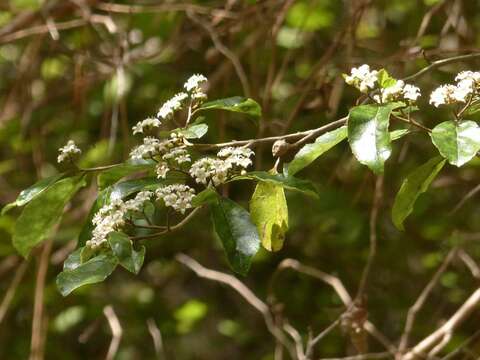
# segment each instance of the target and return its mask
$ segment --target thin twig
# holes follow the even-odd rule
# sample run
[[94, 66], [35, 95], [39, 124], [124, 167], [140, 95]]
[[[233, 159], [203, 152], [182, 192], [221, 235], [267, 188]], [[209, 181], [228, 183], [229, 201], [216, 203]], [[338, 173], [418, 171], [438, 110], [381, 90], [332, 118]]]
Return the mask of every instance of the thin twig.
[[367, 262], [363, 271], [358, 290], [357, 294], [356, 299], [362, 299], [367, 283], [371, 268], [375, 259], [377, 251], [377, 222], [378, 214], [381, 203], [383, 188], [383, 175], [381, 175], [376, 178], [375, 186], [372, 209], [371, 208], [370, 217], [369, 228], [370, 232], [369, 251]]
[[157, 357], [157, 358], [162, 360], [166, 359], [162, 337], [160, 330], [156, 324], [154, 319], [152, 318], [148, 318], [146, 324], [147, 322], [147, 327], [153, 341], [155, 350]]
[[245, 96], [250, 97], [251, 95], [250, 85], [247, 76], [239, 59], [236, 54], [227, 47], [222, 43], [218, 34], [215, 30], [209, 23], [205, 22], [198, 17], [193, 11], [187, 10], [187, 16], [193, 21], [199, 25], [207, 31], [216, 49], [227, 58], [230, 60], [233, 66], [242, 85]]
[[439, 328], [410, 350], [406, 355], [402, 357], [402, 360], [412, 360], [424, 357], [431, 349], [435, 348], [436, 352], [442, 350], [437, 344], [447, 345], [444, 341], [445, 338], [451, 337], [455, 329], [464, 321], [469, 318], [469, 315], [477, 308], [480, 303], [480, 288], [475, 291], [472, 294], [456, 312]]
[[43, 312], [44, 308], [44, 294], [45, 284], [50, 255], [54, 241], [50, 239], [44, 243], [40, 257], [39, 262], [36, 280], [34, 299], [31, 342], [30, 355], [29, 360], [42, 360], [44, 356], [44, 342], [42, 341], [44, 338], [43, 334], [44, 314]]
[[112, 306], [108, 304], [103, 310], [104, 314], [107, 319], [110, 328], [112, 333], [112, 338], [107, 354], [105, 358], [107, 360], [113, 360], [117, 353], [123, 332], [121, 325], [116, 315]]
[[14, 297], [16, 290], [24, 275], [27, 268], [28, 263], [27, 261], [23, 261], [20, 266], [16, 269], [15, 274], [10, 284], [0, 305], [0, 324], [1, 324], [7, 312]]
[[287, 349], [292, 357], [296, 359], [296, 353], [290, 341], [285, 336], [283, 332], [276, 326], [267, 304], [261, 300], [247, 287], [243, 283], [233, 276], [220, 272], [208, 269], [204, 267], [195, 260], [184, 254], [181, 253], [176, 255], [176, 260], [189, 268], [193, 271], [200, 277], [221, 283], [230, 287], [238, 293], [255, 309], [262, 314], [267, 328], [276, 339], [279, 342]]
[[413, 74], [402, 79], [402, 80], [407, 81], [415, 79], [424, 75], [430, 71], [436, 68], [441, 67], [453, 63], [466, 60], [474, 59], [480, 57], [480, 53], [474, 53], [472, 54], [462, 55], [444, 59], [438, 60], [433, 62], [419, 71]]
[[442, 275], [446, 270], [449, 265], [456, 255], [457, 249], [453, 248], [448, 254], [434, 275], [425, 287], [415, 302], [413, 306], [409, 309], [405, 325], [404, 331], [401, 338], [399, 346], [399, 353], [403, 352], [407, 349], [409, 337], [415, 321], [417, 315], [425, 303], [428, 297], [440, 279]]

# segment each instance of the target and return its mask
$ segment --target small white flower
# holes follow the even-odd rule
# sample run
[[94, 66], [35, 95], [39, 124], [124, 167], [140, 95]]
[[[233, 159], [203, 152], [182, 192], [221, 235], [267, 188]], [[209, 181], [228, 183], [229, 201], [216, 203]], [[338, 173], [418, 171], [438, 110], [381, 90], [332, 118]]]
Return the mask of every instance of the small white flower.
[[471, 79], [475, 82], [477, 83], [480, 82], [480, 72], [464, 71], [462, 71], [456, 76], [455, 81], [461, 81], [467, 79]]
[[224, 159], [227, 164], [231, 167], [235, 165], [242, 168], [246, 168], [252, 165], [252, 161], [250, 158], [255, 154], [250, 148], [244, 147], [227, 147], [221, 149], [217, 154], [217, 156]]
[[180, 184], [173, 184], [166, 186], [162, 187], [156, 190], [156, 194], [157, 198], [163, 200], [165, 204], [165, 206], [173, 208], [176, 211], [180, 212], [184, 214], [186, 210], [192, 207], [191, 202], [195, 195], [194, 189], [186, 185]]
[[208, 81], [206, 77], [200, 74], [194, 74], [186, 81], [184, 85], [184, 89], [189, 92], [196, 90], [198, 90], [202, 84], [207, 82]]
[[178, 164], [186, 163], [187, 162], [191, 162], [190, 154], [189, 154], [185, 148], [186, 147], [177, 147], [172, 149], [168, 152], [162, 157], [164, 160], [172, 160]]
[[166, 150], [166, 142], [164, 141], [161, 142], [159, 139], [152, 137], [145, 137], [143, 140], [143, 144], [136, 147], [130, 152], [130, 158], [135, 159], [146, 159], [154, 156]]
[[420, 90], [418, 87], [408, 84], [406, 84], [403, 89], [403, 94], [404, 98], [413, 102], [417, 100], [417, 98], [421, 96]]
[[436, 107], [437, 107], [441, 105], [448, 104], [452, 103], [453, 98], [452, 96], [453, 94], [456, 90], [456, 86], [452, 85], [442, 85], [437, 88], [431, 93], [429, 102]]
[[351, 74], [346, 76], [345, 80], [347, 84], [357, 87], [361, 92], [366, 93], [371, 89], [375, 88], [375, 84], [378, 79], [378, 71], [374, 70], [370, 71], [369, 65], [365, 64], [355, 68], [351, 68]]
[[386, 102], [398, 99], [401, 95], [402, 95], [405, 84], [402, 80], [397, 80], [395, 84], [386, 88], [382, 89], [382, 102]]
[[69, 140], [66, 145], [60, 148], [59, 149], [59, 154], [57, 158], [57, 163], [61, 163], [67, 160], [71, 160], [81, 154], [81, 150], [78, 148], [73, 140]]
[[153, 128], [159, 127], [161, 124], [160, 120], [156, 118], [148, 118], [144, 120], [139, 122], [134, 126], [132, 127], [133, 133], [134, 135], [138, 133], [142, 133], [146, 130], [149, 130]]
[[205, 185], [209, 184], [209, 180], [211, 180], [215, 186], [225, 182], [228, 177], [229, 170], [231, 169], [232, 165], [221, 159], [215, 158], [206, 157], [198, 160], [193, 163], [189, 171], [190, 175], [194, 178], [197, 183], [201, 183]]
[[156, 167], [156, 170], [157, 178], [161, 179], [165, 179], [170, 169], [169, 168], [167, 163], [165, 162], [159, 162]]
[[469, 96], [474, 90], [474, 80], [470, 78], [466, 78], [458, 82], [455, 90], [452, 95], [453, 99], [459, 102], [466, 102]]
[[181, 109], [183, 104], [183, 101], [188, 98], [188, 94], [182, 92], [177, 94], [173, 97], [165, 102], [162, 106], [158, 112], [157, 117], [163, 119], [167, 119], [171, 117], [176, 111]]

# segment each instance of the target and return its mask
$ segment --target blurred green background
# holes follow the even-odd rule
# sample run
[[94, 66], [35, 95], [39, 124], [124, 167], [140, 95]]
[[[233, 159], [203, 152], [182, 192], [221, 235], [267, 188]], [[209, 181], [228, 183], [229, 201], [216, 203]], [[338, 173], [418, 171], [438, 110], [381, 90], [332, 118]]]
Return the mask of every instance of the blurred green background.
[[[210, 129], [206, 143], [280, 134], [313, 128], [345, 116], [359, 94], [344, 84], [340, 74], [363, 62], [375, 68], [384, 67], [397, 78], [411, 75], [434, 60], [477, 51], [480, 41], [480, 0], [355, 0], [175, 1], [3, 0], [0, 4], [0, 205], [13, 201], [21, 190], [41, 178], [63, 171], [56, 163], [57, 149], [72, 137], [83, 150], [82, 166], [96, 166], [123, 161], [136, 141], [129, 130], [136, 122], [156, 113], [162, 103], [178, 91], [190, 74], [199, 72], [209, 77], [209, 99], [246, 94], [264, 106], [260, 128], [238, 115], [213, 113], [206, 116]], [[138, 277], [119, 269], [103, 284], [84, 287], [63, 299], [55, 287], [55, 277], [74, 243], [96, 194], [93, 187], [82, 190], [71, 204], [56, 235], [48, 268], [44, 297], [45, 359], [104, 359], [112, 336], [102, 308], [111, 304], [124, 328], [117, 359], [158, 359], [147, 323], [156, 324], [162, 335], [165, 359], [274, 359], [274, 344], [259, 314], [229, 288], [199, 278], [174, 260], [175, 253], [185, 252], [207, 267], [230, 273], [220, 243], [214, 236], [206, 210], [182, 231], [148, 243], [145, 265]], [[321, 196], [316, 200], [288, 192], [290, 227], [284, 247], [279, 253], [259, 252], [248, 276], [242, 280], [263, 299], [270, 298], [304, 336], [310, 327], [316, 334], [336, 319], [343, 311], [342, 303], [329, 286], [287, 269], [273, 279], [272, 275], [282, 259], [293, 258], [339, 277], [353, 296], [368, 255], [369, 218], [375, 179], [371, 172], [353, 159], [347, 143], [340, 144], [299, 175], [318, 184]], [[395, 229], [390, 219], [391, 204], [404, 176], [437, 153], [426, 133], [415, 133], [394, 143], [394, 152], [386, 166], [384, 196], [378, 223], [378, 253], [368, 287], [368, 316], [389, 339], [398, 339], [403, 329], [406, 313], [448, 252], [456, 244], [474, 259], [480, 260], [480, 207], [476, 196], [453, 215], [449, 213], [480, 180], [478, 157], [460, 170], [447, 165], [426, 195], [421, 196], [403, 234]], [[0, 326], [0, 359], [25, 359], [29, 357], [34, 295], [39, 253], [29, 260], [24, 274], [17, 275], [23, 263], [11, 245], [11, 234], [18, 212], [0, 218], [0, 302], [16, 275], [22, 276]], [[418, 342], [451, 315], [479, 284], [461, 261], [455, 261], [444, 274], [416, 321], [411, 340]], [[480, 60], [470, 60], [433, 70], [415, 82], [425, 94], [465, 69], [479, 70]], [[349, 337], [337, 328], [317, 346], [316, 357], [344, 356], [352, 350]], [[427, 104], [428, 96], [422, 97], [418, 119], [429, 127], [447, 119], [450, 115]], [[477, 312], [455, 333], [445, 352], [454, 349], [477, 330], [480, 318]], [[247, 206], [254, 185], [238, 182], [228, 189], [230, 197]], [[269, 146], [257, 149], [256, 168], [267, 170], [274, 165]], [[457, 359], [480, 358], [480, 343], [472, 343], [470, 356], [463, 354]], [[232, 61], [238, 61], [247, 81], [242, 82]], [[370, 351], [382, 351], [382, 346], [371, 340]]]

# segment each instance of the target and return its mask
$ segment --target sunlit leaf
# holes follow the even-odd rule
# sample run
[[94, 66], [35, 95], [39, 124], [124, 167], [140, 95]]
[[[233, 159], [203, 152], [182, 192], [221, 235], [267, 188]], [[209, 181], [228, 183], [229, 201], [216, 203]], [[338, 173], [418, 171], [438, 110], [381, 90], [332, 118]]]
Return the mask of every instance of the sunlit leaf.
[[480, 127], [473, 121], [463, 121], [458, 123], [454, 121], [447, 121], [439, 124], [432, 131], [431, 136], [433, 144], [436, 146], [442, 156], [447, 159], [449, 163], [458, 167], [459, 167], [471, 160], [480, 149]]
[[401, 230], [404, 230], [403, 222], [413, 210], [414, 205], [418, 197], [427, 190], [430, 184], [434, 179], [443, 167], [446, 161], [442, 157], [437, 156], [417, 168], [407, 176], [396, 196], [392, 210], [392, 220], [396, 227]]
[[256, 227], [252, 222], [249, 213], [242, 207], [230, 199], [224, 198], [219, 198], [218, 202], [211, 205], [212, 219], [216, 233], [222, 242], [229, 263], [233, 270], [239, 274], [246, 275], [250, 267], [253, 258], [259, 249], [260, 243], [261, 242]]
[[234, 112], [243, 113], [255, 117], [261, 117], [261, 108], [259, 104], [255, 101], [249, 98], [237, 96], [233, 97], [227, 98], [211, 101], [203, 104], [199, 109], [202, 110], [218, 109], [223, 110]]
[[288, 164], [287, 173], [291, 176], [296, 174], [296, 173], [309, 165], [317, 158], [347, 137], [347, 126], [342, 126], [342, 127], [322, 135], [317, 138], [314, 143], [308, 144], [302, 147], [297, 153], [292, 161]]
[[388, 130], [390, 115], [393, 109], [403, 106], [398, 103], [388, 103], [383, 105], [372, 104], [356, 106], [350, 110], [348, 121], [348, 138], [353, 153], [359, 162], [367, 166], [376, 173], [382, 173], [384, 169], [384, 162], [391, 156], [391, 141], [390, 134]]
[[283, 186], [267, 182], [259, 182], [256, 186], [254, 193], [250, 202], [250, 212], [253, 223], [256, 225], [264, 248], [270, 251], [279, 251], [283, 246], [286, 232], [288, 228], [288, 208]]
[[282, 174], [271, 174], [267, 172], [261, 171], [254, 171], [246, 174], [234, 177], [231, 181], [244, 180], [254, 180], [266, 182], [274, 184], [280, 185], [289, 190], [297, 191], [313, 197], [318, 197], [317, 189], [315, 187], [310, 181], [301, 179], [291, 176], [285, 176]]

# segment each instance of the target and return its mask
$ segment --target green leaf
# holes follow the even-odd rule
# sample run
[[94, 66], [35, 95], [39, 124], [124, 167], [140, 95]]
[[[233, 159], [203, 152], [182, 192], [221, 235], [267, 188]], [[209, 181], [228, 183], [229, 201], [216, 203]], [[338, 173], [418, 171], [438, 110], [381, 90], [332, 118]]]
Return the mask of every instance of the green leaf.
[[122, 266], [129, 271], [135, 274], [138, 274], [144, 262], [145, 249], [142, 245], [139, 251], [134, 250], [132, 242], [126, 234], [119, 232], [114, 232], [109, 234], [108, 239], [109, 244], [114, 254], [117, 258], [121, 266]]
[[192, 206], [195, 207], [199, 207], [205, 204], [210, 204], [217, 201], [219, 196], [215, 189], [211, 187], [209, 187], [197, 194], [192, 200]]
[[281, 174], [271, 174], [267, 172], [259, 171], [254, 171], [246, 174], [237, 176], [229, 181], [246, 180], [255, 180], [280, 185], [289, 190], [297, 191], [313, 197], [318, 197], [318, 193], [316, 188], [310, 181], [301, 179], [291, 176], [285, 176]]
[[259, 249], [260, 239], [255, 225], [251, 222], [250, 215], [246, 210], [233, 201], [226, 198], [219, 198], [218, 202], [211, 206], [213, 224], [216, 232], [222, 242], [230, 265], [234, 271], [242, 275], [246, 275], [250, 267], [252, 259]]
[[250, 210], [252, 221], [257, 227], [263, 247], [270, 251], [279, 251], [283, 246], [286, 231], [288, 230], [288, 208], [283, 186], [265, 182], [259, 182], [256, 186], [254, 193], [250, 202]]
[[208, 131], [208, 126], [209, 125], [201, 123], [203, 124], [193, 124], [184, 129], [179, 129], [175, 132], [177, 132], [185, 136], [185, 138], [190, 139], [199, 139], [205, 135]]
[[384, 105], [373, 104], [356, 106], [350, 110], [348, 121], [348, 138], [353, 153], [359, 162], [367, 166], [376, 173], [383, 173], [384, 167], [384, 162], [391, 156], [391, 143], [390, 134], [388, 130], [390, 115], [393, 109], [402, 106], [398, 103], [389, 103]]
[[64, 262], [63, 266], [63, 270], [73, 270], [79, 266], [80, 266], [82, 262], [81, 259], [81, 252], [83, 251], [83, 247], [79, 247], [81, 248], [78, 248], [70, 254]]
[[86, 184], [85, 180], [83, 176], [76, 176], [63, 179], [52, 185], [28, 203], [16, 222], [13, 237], [13, 244], [18, 251], [25, 257], [29, 254], [30, 250], [36, 245], [44, 240], [50, 233], [54, 225], [58, 222], [62, 215], [64, 207], [77, 191]]
[[6, 205], [2, 210], [1, 215], [3, 215], [11, 209], [15, 207], [19, 207], [25, 205], [48, 188], [50, 186], [60, 179], [66, 175], [63, 172], [62, 174], [58, 174], [41, 180], [36, 183], [28, 188], [21, 191], [16, 200], [11, 203]]
[[304, 168], [311, 164], [314, 160], [337, 144], [347, 137], [347, 126], [342, 126], [342, 127], [322, 135], [316, 139], [314, 143], [308, 144], [302, 147], [297, 153], [292, 161], [288, 164], [287, 171], [288, 175], [293, 175]]
[[255, 117], [261, 117], [261, 108], [259, 104], [255, 101], [249, 98], [237, 96], [233, 97], [220, 99], [205, 103], [198, 109], [201, 110], [219, 109], [229, 111], [243, 113]]
[[459, 167], [471, 160], [480, 149], [480, 127], [473, 121], [463, 121], [458, 123], [453, 121], [447, 121], [439, 124], [432, 130], [431, 135], [432, 141], [439, 151], [442, 156], [447, 159], [449, 163], [458, 167]]
[[410, 130], [408, 129], [398, 129], [400, 130], [395, 130], [390, 132], [390, 136], [392, 142], [393, 141], [397, 140], [410, 133]]
[[443, 167], [446, 161], [442, 157], [438, 156], [418, 167], [405, 178], [399, 191], [396, 196], [392, 210], [392, 220], [396, 227], [401, 230], [404, 230], [403, 222], [413, 210], [414, 205], [418, 197], [427, 190], [430, 184]]
[[123, 163], [102, 172], [98, 176], [97, 182], [100, 190], [104, 189], [108, 186], [112, 185], [121, 179], [126, 176], [134, 173], [153, 169], [156, 164], [152, 161], [148, 161], [142, 160], [144, 161], [131, 162], [131, 161]]
[[384, 69], [380, 69], [378, 72], [377, 77], [380, 87], [385, 88], [395, 85], [397, 81], [396, 79], [390, 76], [388, 72]]
[[113, 271], [117, 265], [117, 259], [111, 254], [101, 254], [71, 270], [64, 270], [58, 275], [56, 281], [57, 287], [62, 295], [66, 296], [76, 289], [84, 285], [98, 283], [104, 281]]

